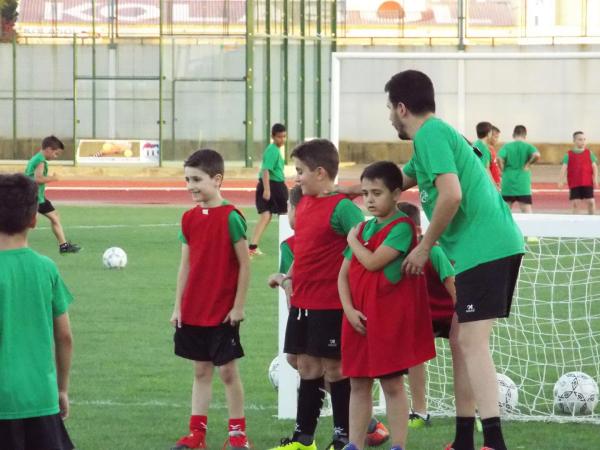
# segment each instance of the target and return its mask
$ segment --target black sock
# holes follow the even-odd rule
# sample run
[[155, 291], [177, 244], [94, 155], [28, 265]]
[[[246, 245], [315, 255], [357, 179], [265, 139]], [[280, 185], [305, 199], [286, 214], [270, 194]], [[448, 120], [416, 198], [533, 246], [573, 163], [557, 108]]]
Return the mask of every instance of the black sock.
[[250, 244], [249, 247], [250, 250], [253, 250], [257, 248], [259, 246], [255, 244]]
[[491, 448], [495, 450], [507, 450], [507, 448], [503, 438], [501, 427], [501, 422], [499, 417], [490, 417], [492, 418], [483, 419], [482, 424], [484, 440], [484, 446]]
[[330, 389], [333, 417], [333, 422], [335, 433], [338, 436], [347, 439], [349, 435], [349, 409], [350, 393], [351, 389], [350, 384], [350, 380], [347, 378], [339, 381], [330, 383]]
[[[312, 444], [313, 439], [323, 403], [325, 395], [324, 386], [324, 377], [310, 380], [301, 379], [298, 391], [298, 399], [296, 423], [296, 427], [293, 439], [300, 442], [304, 445], [308, 445]], [[310, 439], [310, 442], [307, 443], [303, 442]]]
[[455, 450], [474, 450], [474, 435], [475, 417], [456, 417], [456, 427], [455, 438], [452, 447]]

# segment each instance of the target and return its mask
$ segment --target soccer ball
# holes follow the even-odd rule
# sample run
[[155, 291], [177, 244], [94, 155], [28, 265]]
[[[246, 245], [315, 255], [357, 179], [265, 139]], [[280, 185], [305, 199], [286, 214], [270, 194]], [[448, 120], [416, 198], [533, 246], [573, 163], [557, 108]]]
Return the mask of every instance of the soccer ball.
[[561, 413], [575, 415], [583, 415], [592, 414], [598, 402], [599, 396], [599, 388], [597, 383], [588, 375], [582, 372], [568, 372], [560, 377], [554, 387], [554, 405]]
[[103, 265], [107, 268], [112, 269], [119, 268], [124, 268], [127, 264], [127, 255], [124, 250], [118, 247], [111, 247], [106, 250], [103, 255], [102, 258]]
[[279, 371], [280, 367], [279, 360], [279, 356], [276, 356], [269, 365], [268, 374], [269, 381], [273, 387], [273, 388], [277, 390], [279, 385]]
[[518, 389], [514, 382], [506, 375], [497, 373], [498, 393], [498, 402], [501, 414], [509, 414], [517, 412], [518, 398]]

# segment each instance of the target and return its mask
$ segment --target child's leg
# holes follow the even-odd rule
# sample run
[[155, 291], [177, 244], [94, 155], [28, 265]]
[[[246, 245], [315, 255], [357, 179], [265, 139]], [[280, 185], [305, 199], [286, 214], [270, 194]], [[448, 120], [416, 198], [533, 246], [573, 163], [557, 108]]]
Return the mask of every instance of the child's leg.
[[532, 205], [527, 203], [519, 202], [518, 203], [519, 207], [521, 212], [524, 213], [528, 213], [528, 214], [532, 213]]
[[297, 355], [293, 354], [286, 354], [286, 359], [289, 365], [295, 369], [296, 370], [298, 370], [298, 359]]
[[52, 230], [59, 244], [60, 245], [65, 243], [66, 241], [63, 228], [62, 227], [58, 213], [56, 210], [43, 214], [50, 220]]
[[298, 395], [298, 401], [296, 421], [296, 427], [294, 435], [294, 439], [300, 442], [304, 445], [311, 445], [314, 440], [314, 436], [323, 403], [325, 393], [323, 387], [323, 369], [320, 358], [315, 357], [305, 354], [298, 354], [297, 359], [298, 371], [301, 377]]
[[586, 200], [588, 212], [589, 215], [594, 215], [595, 213], [595, 199], [593, 198]]
[[225, 364], [218, 367], [220, 377], [224, 385], [228, 409], [230, 419], [231, 418], [244, 418], [244, 393], [236, 359]]
[[409, 409], [408, 404], [408, 400], [404, 386], [403, 376], [399, 375], [394, 377], [384, 378], [380, 380], [382, 389], [386, 400], [386, 412], [391, 433], [392, 442], [391, 447], [398, 446], [405, 449], [408, 427]]
[[425, 388], [426, 380], [426, 369], [425, 362], [409, 369], [408, 379], [411, 393], [411, 406], [413, 411], [426, 417], [427, 412], [427, 408]]
[[577, 214], [578, 212], [579, 204], [579, 200], [575, 199], [571, 201], [572, 211], [573, 214]]
[[350, 380], [344, 377], [341, 371], [341, 360], [328, 358], [322, 358], [322, 362], [325, 372], [325, 379], [329, 382], [331, 398], [334, 430], [334, 440], [340, 441], [344, 442], [348, 440], [349, 430], [350, 389]]
[[194, 378], [192, 390], [192, 415], [207, 415], [212, 395], [212, 379], [214, 367], [212, 362], [207, 361], [194, 361]]
[[369, 378], [350, 378], [351, 386], [350, 406], [349, 419], [350, 429], [349, 438], [350, 442], [354, 443], [357, 448], [362, 449], [366, 440], [367, 430], [372, 414], [372, 390], [373, 380]]
[[271, 212], [265, 211], [259, 215], [259, 218], [252, 237], [250, 244], [254, 248], [254, 246], [258, 246], [262, 235], [269, 224], [271, 220], [272, 216]]

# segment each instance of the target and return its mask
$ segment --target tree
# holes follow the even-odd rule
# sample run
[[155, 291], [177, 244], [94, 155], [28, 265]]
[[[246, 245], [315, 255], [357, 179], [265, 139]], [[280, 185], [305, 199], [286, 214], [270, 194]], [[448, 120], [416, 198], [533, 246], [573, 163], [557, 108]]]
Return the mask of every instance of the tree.
[[6, 38], [11, 38], [14, 33], [14, 25], [17, 19], [18, 15], [18, 0], [0, 0], [0, 19], [1, 25], [0, 32], [0, 36]]

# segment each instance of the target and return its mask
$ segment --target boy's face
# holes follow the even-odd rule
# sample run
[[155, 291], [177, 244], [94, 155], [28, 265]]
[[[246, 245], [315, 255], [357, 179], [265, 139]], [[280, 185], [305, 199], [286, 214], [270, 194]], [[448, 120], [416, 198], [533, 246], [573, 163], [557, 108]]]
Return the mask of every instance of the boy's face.
[[194, 201], [197, 202], [205, 202], [213, 199], [218, 192], [222, 181], [222, 177], [219, 173], [212, 178], [205, 172], [199, 168], [191, 167], [185, 167], [184, 170], [186, 185], [186, 187], [191, 194]]
[[313, 171], [305, 164], [297, 158], [294, 158], [294, 160], [296, 171], [296, 176], [295, 181], [301, 188], [303, 195], [317, 195], [321, 194], [319, 188], [320, 182], [324, 180], [326, 173], [322, 167], [318, 167]]
[[490, 144], [495, 147], [498, 144], [499, 140], [500, 132], [496, 131], [492, 131], [490, 139]]
[[363, 199], [369, 213], [376, 217], [386, 217], [397, 210], [396, 206], [400, 197], [400, 189], [397, 189], [392, 192], [386, 186], [381, 179], [370, 179], [364, 178], [361, 182]]
[[60, 157], [62, 153], [62, 149], [55, 149], [51, 147], [47, 147], [42, 150], [46, 159], [49, 160], [55, 160]]
[[581, 149], [585, 148], [586, 139], [584, 134], [577, 134], [574, 139], [574, 143], [576, 147], [577, 148]]
[[287, 136], [287, 132], [283, 131], [272, 135], [273, 143], [278, 147], [282, 147], [285, 143]]

